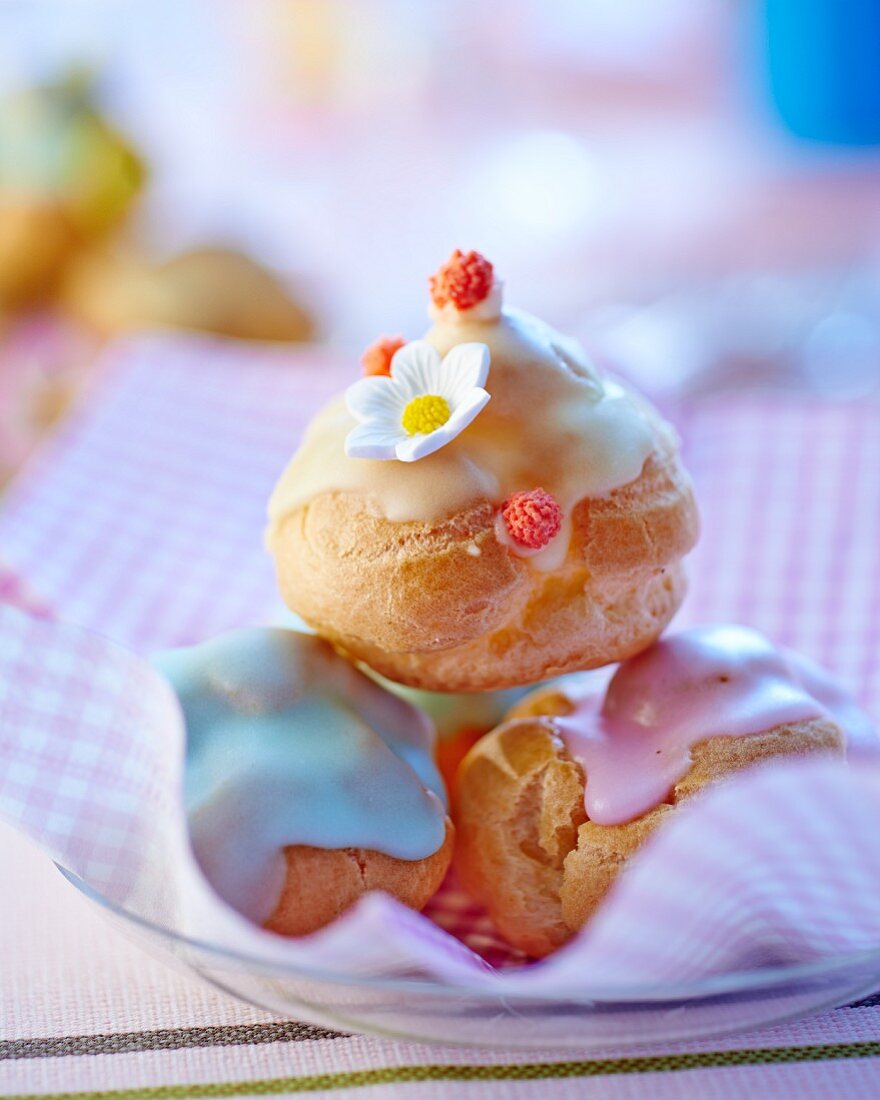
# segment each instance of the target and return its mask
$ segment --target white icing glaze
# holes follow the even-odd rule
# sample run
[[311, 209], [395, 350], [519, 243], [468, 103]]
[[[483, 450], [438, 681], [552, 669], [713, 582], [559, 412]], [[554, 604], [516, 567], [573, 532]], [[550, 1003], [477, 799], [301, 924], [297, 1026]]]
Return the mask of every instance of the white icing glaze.
[[457, 323], [463, 319], [476, 322], [495, 321], [501, 316], [503, 305], [503, 280], [494, 279], [489, 293], [484, 300], [465, 310], [461, 310], [450, 301], [439, 307], [431, 301], [428, 308], [428, 316], [433, 321], [439, 321]]
[[439, 848], [445, 837], [445, 792], [431, 755], [432, 728], [426, 717], [355, 670], [315, 638], [283, 629], [253, 629], [227, 634], [198, 646], [160, 654], [154, 662], [178, 693], [188, 731], [185, 794], [193, 851], [207, 878], [229, 904], [258, 923], [266, 921], [277, 903], [285, 874], [283, 847], [298, 844], [327, 848], [362, 847], [407, 860], [426, 858]]
[[363, 492], [376, 512], [393, 521], [437, 521], [488, 498], [497, 508], [512, 492], [542, 487], [558, 500], [565, 518], [561, 532], [544, 550], [532, 555], [511, 542], [510, 551], [527, 556], [535, 569], [557, 569], [567, 553], [573, 508], [582, 498], [599, 496], [636, 479], [657, 441], [657, 421], [640, 400], [615, 381], [600, 377], [579, 346], [524, 312], [508, 309], [496, 313], [494, 305], [485, 318], [476, 307], [462, 312], [444, 307], [426, 338], [443, 356], [456, 344], [472, 342], [488, 345], [492, 359], [486, 387], [492, 398], [474, 422], [441, 450], [410, 464], [346, 458], [344, 441], [355, 422], [339, 398], [317, 415], [275, 489], [269, 504], [270, 534], [294, 510], [325, 491]]

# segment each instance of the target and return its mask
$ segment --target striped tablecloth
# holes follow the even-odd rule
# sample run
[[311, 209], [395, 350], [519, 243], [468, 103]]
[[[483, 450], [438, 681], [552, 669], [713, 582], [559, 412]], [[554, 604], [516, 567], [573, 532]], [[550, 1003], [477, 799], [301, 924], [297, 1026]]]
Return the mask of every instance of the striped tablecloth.
[[115, 1100], [161, 1100], [313, 1093], [329, 1097], [369, 1086], [368, 1097], [392, 1100], [406, 1096], [435, 1100], [455, 1096], [544, 1098], [552, 1086], [554, 1097], [729, 1099], [742, 1096], [798, 1098], [867, 1097], [880, 1094], [880, 998], [793, 1025], [732, 1038], [625, 1052], [606, 1051], [588, 1058], [537, 1051], [516, 1055], [409, 1044], [339, 1035], [296, 1022], [274, 1020], [158, 963], [118, 935], [88, 903], [68, 887], [54, 869], [15, 835], [0, 832], [0, 879], [5, 885], [0, 910], [0, 1096], [85, 1093]]
[[[633, 1052], [606, 1051], [583, 1060], [557, 1054], [464, 1051], [337, 1035], [298, 1023], [273, 1020], [157, 963], [124, 940], [20, 838], [2, 832], [0, 843], [0, 1096], [75, 1093], [151, 1098], [339, 1093], [361, 1087], [371, 1096], [542, 1096], [669, 1097], [880, 1095], [880, 1002], [840, 1009], [823, 1017], [746, 1036]], [[331, 366], [175, 340], [130, 349], [109, 368], [90, 406], [67, 426], [14, 486], [0, 515], [0, 557], [28, 580], [27, 602], [63, 608], [64, 614], [140, 646], [184, 642], [274, 607], [273, 581], [257, 537], [265, 494], [314, 402], [342, 383]], [[702, 502], [705, 532], [692, 564], [693, 587], [682, 621], [729, 619], [750, 623], [839, 671], [877, 716], [880, 704], [880, 405], [824, 404], [807, 396], [726, 396], [708, 397], [676, 410]], [[156, 571], [155, 589], [127, 601], [126, 568], [152, 508], [149, 478], [127, 483], [108, 498], [80, 446], [83, 436], [120, 413], [132, 417], [131, 451], [165, 469], [173, 453], [188, 471], [216, 460], [225, 440], [234, 439], [246, 456], [226, 494], [217, 496], [215, 538], [190, 528], [187, 515], [148, 547], [159, 564], [170, 540], [190, 540], [219, 586], [230, 568], [246, 570], [249, 582], [241, 607], [178, 596], [172, 621], [153, 612], [172, 582]], [[212, 439], [195, 430], [205, 419], [182, 406], [177, 423], [150, 424], [150, 399], [185, 376], [204, 387], [204, 412], [218, 427]], [[116, 535], [91, 548], [63, 537], [72, 517], [105, 525], [109, 509], [120, 518]], [[53, 505], [34, 523], [33, 506], [48, 478], [54, 480]], [[124, 464], [127, 456], [108, 452], [100, 461]], [[102, 569], [83, 569], [84, 560], [97, 555]]]

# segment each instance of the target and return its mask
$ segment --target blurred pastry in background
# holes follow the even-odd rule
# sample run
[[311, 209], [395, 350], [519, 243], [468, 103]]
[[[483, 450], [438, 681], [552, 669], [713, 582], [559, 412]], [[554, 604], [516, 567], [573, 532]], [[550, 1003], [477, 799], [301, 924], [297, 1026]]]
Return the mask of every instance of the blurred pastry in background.
[[48, 298], [54, 290], [61, 273], [78, 246], [79, 238], [64, 210], [58, 203], [37, 195], [3, 189], [0, 193], [0, 311], [15, 311]]
[[0, 105], [0, 310], [13, 311], [51, 298], [73, 256], [120, 225], [143, 186], [146, 175], [144, 163], [127, 139], [96, 110], [91, 77], [76, 71], [61, 80], [17, 94]]
[[238, 250], [217, 246], [206, 246], [182, 253], [160, 264], [149, 263], [133, 253], [119, 249], [103, 249], [81, 257], [70, 271], [61, 296], [65, 307], [105, 335], [136, 328], [165, 327], [200, 330], [238, 339], [289, 342], [309, 340], [314, 334], [315, 325], [309, 311], [299, 303], [276, 274]]
[[200, 330], [243, 339], [302, 342], [314, 334], [313, 318], [275, 274], [239, 250], [207, 244], [158, 264], [142, 255], [136, 245], [121, 245], [117, 238], [147, 177], [144, 165], [131, 143], [96, 110], [92, 78], [76, 71], [61, 80], [17, 94], [0, 106], [0, 312], [11, 312], [56, 301], [102, 336], [135, 328], [166, 327]]
[[203, 246], [157, 264], [130, 232], [137, 203], [148, 179], [145, 163], [127, 136], [114, 127], [97, 106], [96, 83], [87, 72], [78, 70], [54, 81], [18, 93], [0, 102], [0, 485], [7, 481], [43, 436], [63, 415], [93, 365], [103, 339], [127, 330], [155, 327], [194, 329], [242, 339], [301, 342], [314, 334], [313, 317], [275, 274], [242, 252], [219, 246]]

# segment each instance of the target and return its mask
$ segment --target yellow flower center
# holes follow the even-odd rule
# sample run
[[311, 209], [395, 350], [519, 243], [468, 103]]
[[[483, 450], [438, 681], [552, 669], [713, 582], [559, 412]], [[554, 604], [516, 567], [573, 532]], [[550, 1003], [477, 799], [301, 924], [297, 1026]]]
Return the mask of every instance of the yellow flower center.
[[425, 394], [412, 399], [406, 406], [403, 412], [401, 422], [404, 429], [409, 435], [422, 434], [429, 434], [444, 425], [450, 418], [451, 412], [448, 402], [444, 397], [434, 394]]

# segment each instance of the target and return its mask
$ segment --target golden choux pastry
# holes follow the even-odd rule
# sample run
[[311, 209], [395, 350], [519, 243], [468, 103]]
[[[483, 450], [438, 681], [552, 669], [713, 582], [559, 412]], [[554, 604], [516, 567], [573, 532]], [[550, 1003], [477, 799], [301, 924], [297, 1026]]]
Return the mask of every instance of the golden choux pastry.
[[512, 945], [541, 957], [566, 942], [590, 917], [643, 842], [689, 798], [738, 771], [774, 758], [844, 753], [845, 735], [858, 720], [852, 703], [830, 678], [804, 659], [775, 648], [758, 633], [744, 628], [708, 627], [670, 636], [619, 667], [603, 695], [589, 675], [573, 676], [559, 685], [535, 691], [514, 708], [506, 721], [476, 744], [459, 768], [453, 817], [457, 828], [456, 869], [465, 888], [486, 906], [500, 932]]
[[433, 325], [424, 340], [382, 339], [364, 355], [365, 376], [317, 415], [271, 497], [267, 538], [287, 605], [350, 657], [401, 683], [434, 691], [481, 691], [525, 684], [622, 659], [641, 650], [658, 636], [682, 601], [685, 584], [681, 560], [697, 539], [698, 521], [691, 483], [680, 461], [675, 433], [647, 403], [622, 384], [600, 374], [578, 345], [531, 316], [502, 306], [502, 285], [483, 256], [456, 252], [431, 282]]
[[448, 818], [443, 843], [434, 853], [420, 860], [397, 859], [375, 850], [351, 847], [331, 850], [313, 846], [288, 846], [284, 852], [286, 864], [284, 884], [276, 906], [264, 925], [268, 930], [291, 936], [305, 935], [325, 926], [352, 906], [361, 896], [370, 891], [381, 891], [393, 896], [412, 909], [421, 910], [438, 890], [450, 865], [454, 844], [454, 831]]

